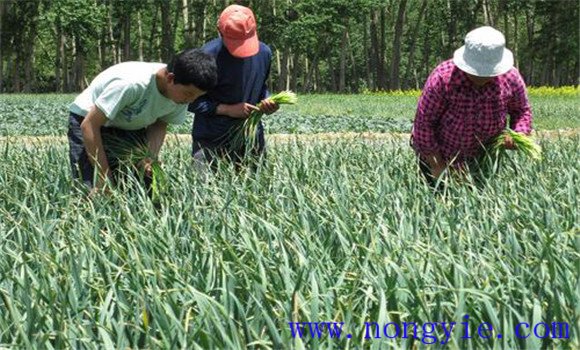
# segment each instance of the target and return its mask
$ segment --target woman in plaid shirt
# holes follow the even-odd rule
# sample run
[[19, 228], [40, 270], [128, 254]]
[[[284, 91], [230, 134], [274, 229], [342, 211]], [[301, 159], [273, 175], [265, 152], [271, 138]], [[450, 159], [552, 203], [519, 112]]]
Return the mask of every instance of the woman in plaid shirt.
[[[455, 169], [464, 169], [477, 164], [477, 159], [483, 155], [485, 145], [505, 130], [508, 113], [510, 117], [509, 127], [518, 133], [529, 134], [532, 128], [532, 117], [524, 81], [517, 69], [513, 67], [513, 53], [505, 47], [505, 39], [502, 33], [490, 27], [480, 27], [468, 33], [465, 39], [465, 45], [456, 51], [453, 58], [439, 64], [427, 79], [419, 101], [412, 133], [412, 146], [419, 156], [421, 169], [432, 186], [447, 167]], [[509, 149], [514, 148], [512, 139], [507, 136], [504, 146]]]

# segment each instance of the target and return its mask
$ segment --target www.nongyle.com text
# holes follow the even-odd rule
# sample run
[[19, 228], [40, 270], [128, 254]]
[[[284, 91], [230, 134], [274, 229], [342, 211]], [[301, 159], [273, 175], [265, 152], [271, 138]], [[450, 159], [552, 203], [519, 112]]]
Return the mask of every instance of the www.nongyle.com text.
[[[427, 345], [436, 344], [446, 345], [455, 333], [460, 333], [462, 339], [470, 339], [474, 338], [489, 339], [494, 337], [500, 339], [505, 336], [498, 329], [494, 329], [491, 323], [483, 322], [477, 325], [470, 325], [469, 315], [465, 315], [464, 322], [427, 322], [420, 324], [413, 322], [404, 322], [400, 323], [392, 322], [381, 324], [374, 322], [365, 322], [362, 331], [364, 340], [369, 341], [377, 339], [403, 339], [414, 338]], [[352, 334], [345, 329], [344, 322], [288, 322], [289, 327], [293, 338], [312, 339], [330, 338], [337, 339], [352, 338]], [[532, 324], [525, 322], [520, 322], [511, 330], [509, 335], [519, 339], [535, 338], [540, 339], [548, 338], [555, 339], [569, 339], [569, 324], [565, 322], [554, 322], [550, 323], [540, 322]]]

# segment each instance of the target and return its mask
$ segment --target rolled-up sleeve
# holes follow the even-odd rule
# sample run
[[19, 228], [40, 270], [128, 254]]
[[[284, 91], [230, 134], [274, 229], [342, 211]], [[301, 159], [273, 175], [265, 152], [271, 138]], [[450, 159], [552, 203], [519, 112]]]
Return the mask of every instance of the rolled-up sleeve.
[[444, 94], [445, 85], [441, 77], [435, 70], [427, 80], [420, 96], [412, 131], [412, 144], [414, 149], [420, 156], [425, 157], [440, 152], [438, 143], [435, 136], [435, 131], [439, 123], [441, 115], [444, 111], [446, 104]]
[[510, 116], [510, 128], [515, 131], [520, 133], [527, 134], [531, 133], [532, 127], [532, 115], [528, 97], [527, 95], [525, 82], [517, 70], [514, 70], [513, 77], [510, 82], [513, 93], [511, 98], [508, 103], [508, 112]]
[[192, 113], [196, 116], [205, 117], [211, 117], [215, 116], [217, 107], [219, 103], [208, 96], [204, 95], [197, 99], [188, 106], [188, 111]]

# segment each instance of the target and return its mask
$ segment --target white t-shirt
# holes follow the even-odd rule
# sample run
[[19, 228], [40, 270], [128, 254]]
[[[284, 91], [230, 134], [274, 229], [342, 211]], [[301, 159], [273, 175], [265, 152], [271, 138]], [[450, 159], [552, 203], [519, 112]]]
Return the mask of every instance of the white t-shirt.
[[171, 124], [180, 124], [186, 119], [187, 104], [178, 104], [167, 98], [160, 93], [157, 87], [155, 73], [167, 65], [160, 63], [134, 62], [125, 62], [110, 67], [97, 75], [91, 83], [74, 101], [70, 107], [70, 111], [81, 116], [86, 116], [94, 104], [105, 114], [108, 120], [105, 126], [128, 130], [135, 130], [144, 128], [154, 123], [159, 119]]

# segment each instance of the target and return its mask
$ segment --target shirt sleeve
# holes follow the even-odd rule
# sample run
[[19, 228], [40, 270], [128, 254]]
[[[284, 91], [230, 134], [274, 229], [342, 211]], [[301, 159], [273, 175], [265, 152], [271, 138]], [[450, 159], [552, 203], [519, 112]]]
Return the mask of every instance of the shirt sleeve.
[[439, 123], [440, 118], [446, 106], [445, 95], [445, 85], [441, 76], [435, 71], [428, 77], [419, 99], [411, 137], [413, 146], [419, 155], [425, 157], [440, 152], [438, 143], [435, 136], [435, 131]]
[[123, 80], [114, 80], [107, 85], [104, 89], [97, 97], [94, 103], [96, 107], [102, 111], [109, 120], [114, 120], [123, 108], [135, 102], [138, 94], [133, 85]]
[[183, 107], [176, 109], [174, 112], [159, 119], [169, 124], [180, 124], [184, 123], [185, 120], [187, 115], [187, 106], [183, 106]]
[[521, 75], [515, 70], [514, 78], [510, 82], [513, 93], [507, 105], [510, 118], [510, 128], [515, 131], [520, 133], [529, 134], [532, 129], [532, 114], [526, 90], [526, 85]]
[[214, 100], [206, 94], [196, 99], [196, 100], [188, 105], [188, 110], [193, 113], [197, 116], [204, 117], [212, 117], [216, 115], [216, 110], [219, 102]]

